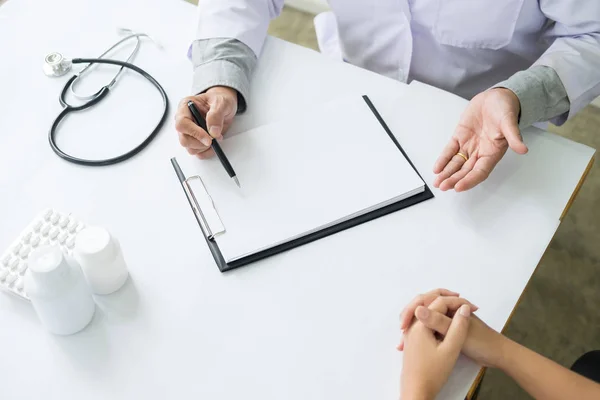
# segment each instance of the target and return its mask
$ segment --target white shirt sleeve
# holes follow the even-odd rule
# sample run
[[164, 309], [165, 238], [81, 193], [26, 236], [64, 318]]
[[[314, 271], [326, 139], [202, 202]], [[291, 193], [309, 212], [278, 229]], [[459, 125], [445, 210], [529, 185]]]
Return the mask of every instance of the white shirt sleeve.
[[225, 38], [236, 39], [243, 43], [251, 49], [258, 58], [266, 37], [268, 27], [270, 20], [278, 16], [283, 8], [284, 0], [199, 0], [198, 7], [198, 26], [195, 40], [218, 38]]
[[549, 20], [554, 21], [549, 27], [542, 39], [554, 41], [550, 47], [533, 65], [538, 66], [546, 66], [552, 68], [559, 76], [566, 90], [570, 103], [569, 116], [572, 116], [589, 103], [596, 97], [600, 95], [600, 0], [539, 0], [541, 10]]

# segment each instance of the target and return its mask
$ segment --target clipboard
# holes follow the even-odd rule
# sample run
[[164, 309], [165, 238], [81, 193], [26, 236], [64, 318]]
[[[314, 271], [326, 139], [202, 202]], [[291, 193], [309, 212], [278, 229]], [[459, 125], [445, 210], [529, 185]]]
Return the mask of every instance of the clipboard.
[[[424, 190], [420, 193], [369, 212], [294, 239], [240, 258], [227, 262], [224, 257], [216, 240], [219, 235], [227, 234], [227, 229], [221, 219], [201, 176], [197, 175], [186, 177], [175, 157], [171, 158], [171, 163], [206, 242], [220, 271], [224, 272], [241, 267], [266, 258], [309, 243], [397, 211], [398, 211], [435, 197], [424, 180]], [[412, 168], [422, 180], [422, 177], [367, 95], [362, 97], [393, 143], [406, 159]]]

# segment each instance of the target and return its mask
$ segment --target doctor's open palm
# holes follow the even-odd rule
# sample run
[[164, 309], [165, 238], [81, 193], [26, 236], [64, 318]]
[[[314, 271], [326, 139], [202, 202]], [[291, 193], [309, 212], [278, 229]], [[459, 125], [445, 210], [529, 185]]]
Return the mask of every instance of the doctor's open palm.
[[[209, 89], [204, 93], [194, 96], [184, 98], [179, 104], [175, 117], [176, 127], [181, 145], [186, 148], [189, 154], [197, 156], [202, 159], [211, 157], [214, 153], [210, 146], [213, 139], [221, 139], [231, 124], [237, 112], [238, 107], [237, 92], [232, 88], [216, 86]], [[207, 132], [196, 124], [187, 106], [188, 101], [192, 100], [205, 119], [209, 132]]]
[[500, 88], [495, 88], [481, 93], [473, 98], [462, 115], [459, 123], [451, 139], [434, 165], [434, 173], [438, 174], [433, 185], [443, 191], [454, 189], [458, 192], [469, 190], [485, 180], [504, 155], [509, 147], [518, 154], [525, 154], [528, 150], [521, 137], [518, 125], [520, 106], [517, 96], [511, 90]]

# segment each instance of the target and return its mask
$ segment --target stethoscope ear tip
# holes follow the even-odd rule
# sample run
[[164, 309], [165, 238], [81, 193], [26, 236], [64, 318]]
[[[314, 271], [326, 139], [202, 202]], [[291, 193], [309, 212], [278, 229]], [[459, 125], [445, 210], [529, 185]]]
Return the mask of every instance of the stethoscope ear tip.
[[145, 33], [138, 33], [131, 29], [122, 27], [118, 27], [117, 30], [118, 34], [123, 35], [127, 35], [133, 37], [145, 37], [149, 39], [155, 46], [161, 50], [164, 50], [164, 46], [154, 38], [151, 36]]
[[134, 33], [131, 29], [122, 27], [118, 27], [117, 30], [118, 34], [129, 35]]

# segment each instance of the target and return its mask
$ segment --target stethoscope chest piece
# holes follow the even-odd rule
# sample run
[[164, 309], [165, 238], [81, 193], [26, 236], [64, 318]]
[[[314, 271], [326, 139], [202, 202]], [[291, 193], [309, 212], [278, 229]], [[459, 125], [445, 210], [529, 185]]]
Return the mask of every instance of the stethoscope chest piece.
[[62, 54], [57, 52], [52, 52], [45, 57], [43, 66], [43, 70], [46, 75], [50, 77], [58, 77], [62, 76], [66, 74], [71, 70], [72, 66], [71, 60], [64, 58]]

